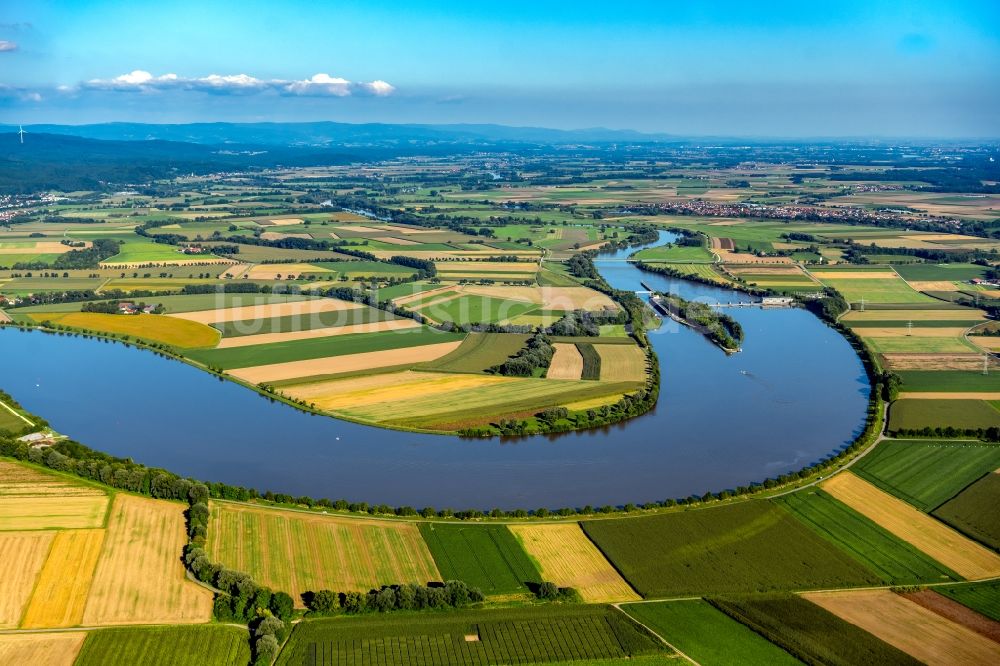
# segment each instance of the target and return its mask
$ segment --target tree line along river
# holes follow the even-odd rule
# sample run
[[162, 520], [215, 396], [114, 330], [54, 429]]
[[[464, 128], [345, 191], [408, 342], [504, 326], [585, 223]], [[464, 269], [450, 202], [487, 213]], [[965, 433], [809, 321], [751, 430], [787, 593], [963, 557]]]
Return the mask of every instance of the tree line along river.
[[[729, 356], [699, 334], [670, 321], [649, 335], [662, 371], [660, 397], [655, 410], [617, 426], [551, 437], [539, 436], [514, 440], [479, 440], [387, 430], [305, 413], [182, 363], [116, 342], [0, 328], [0, 387], [62, 432], [96, 449], [196, 478], [292, 494], [415, 507], [504, 509], [640, 503], [735, 487], [797, 469], [850, 443], [863, 426], [869, 387], [861, 362], [845, 339], [806, 310], [738, 308], [728, 311], [746, 330], [742, 352]], [[644, 272], [623, 260], [641, 247], [601, 255], [594, 264], [614, 288], [641, 291], [643, 282], [657, 290], [677, 293], [687, 299], [726, 302], [751, 300], [743, 293]], [[657, 246], [673, 238], [663, 231]]]

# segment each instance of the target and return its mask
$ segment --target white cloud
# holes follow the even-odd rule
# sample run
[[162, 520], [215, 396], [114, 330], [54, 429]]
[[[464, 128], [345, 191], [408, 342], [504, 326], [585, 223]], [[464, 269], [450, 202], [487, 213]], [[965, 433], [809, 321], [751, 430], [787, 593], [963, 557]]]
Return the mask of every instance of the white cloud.
[[245, 74], [226, 75], [212, 74], [204, 77], [190, 78], [168, 73], [157, 77], [145, 70], [135, 70], [111, 79], [93, 79], [80, 84], [80, 88], [90, 90], [149, 92], [168, 90], [190, 90], [214, 94], [250, 94], [262, 92], [269, 92], [285, 95], [325, 97], [346, 97], [354, 94], [378, 96], [388, 96], [396, 90], [392, 85], [382, 80], [367, 82], [354, 82], [324, 73], [318, 73], [306, 80], [261, 79]]
[[0, 52], [9, 52], [15, 51], [19, 48], [16, 42], [4, 40], [0, 40]]

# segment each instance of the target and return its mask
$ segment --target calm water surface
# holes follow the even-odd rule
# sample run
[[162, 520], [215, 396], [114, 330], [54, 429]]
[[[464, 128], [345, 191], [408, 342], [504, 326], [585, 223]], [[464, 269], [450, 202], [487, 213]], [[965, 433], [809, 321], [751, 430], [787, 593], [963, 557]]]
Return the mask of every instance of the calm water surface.
[[[179, 362], [116, 343], [0, 328], [0, 387], [11, 393], [29, 410], [44, 416], [57, 430], [98, 449], [197, 478], [295, 494], [420, 507], [534, 508], [647, 502], [742, 485], [800, 467], [848, 444], [863, 424], [869, 390], [862, 365], [844, 338], [802, 309], [732, 309], [747, 333], [742, 353], [729, 357], [696, 333], [669, 322], [650, 336], [661, 365], [662, 387], [656, 411], [615, 427], [554, 437], [532, 437], [514, 441], [476, 440], [390, 431], [303, 413]], [[739, 293], [644, 273], [621, 260], [634, 249], [603, 256], [597, 263], [601, 272], [616, 288], [642, 290], [640, 282], [687, 297], [727, 302], [748, 299]]]

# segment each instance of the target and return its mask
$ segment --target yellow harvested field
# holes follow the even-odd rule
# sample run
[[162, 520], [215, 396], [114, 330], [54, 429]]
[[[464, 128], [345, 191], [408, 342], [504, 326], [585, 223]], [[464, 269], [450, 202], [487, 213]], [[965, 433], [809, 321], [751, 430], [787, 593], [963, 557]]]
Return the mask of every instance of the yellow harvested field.
[[933, 666], [950, 666], [954, 664], [1000, 664], [1000, 644], [962, 625], [921, 606], [890, 590], [885, 589], [836, 592], [804, 593], [803, 597], [928, 665]]
[[16, 627], [20, 621], [52, 544], [54, 533], [45, 531], [35, 532], [0, 533], [0, 563], [3, 563], [3, 573], [0, 577], [0, 629], [7, 629]]
[[1000, 336], [984, 336], [970, 335], [968, 338], [970, 342], [983, 349], [990, 351], [1000, 351]]
[[300, 218], [276, 218], [274, 219], [269, 219], [267, 222], [269, 226], [276, 226], [297, 225], [301, 224], [305, 221]]
[[799, 266], [792, 265], [790, 266], [731, 266], [726, 267], [727, 271], [736, 275], [744, 274], [785, 276], [792, 275], [805, 275]]
[[[314, 274], [335, 273], [329, 269], [309, 264], [284, 263], [282, 264], [262, 264], [254, 265], [249, 271], [247, 275], [247, 279], [272, 280], [283, 278], [287, 278], [292, 275], [297, 276], [307, 273]], [[284, 234], [286, 237], [291, 235]]]
[[739, 253], [724, 249], [712, 248], [711, 251], [719, 257], [721, 263], [730, 264], [776, 265], [780, 265], [784, 264], [789, 265], [794, 263], [792, 259], [788, 257], [776, 256], [767, 256], [761, 257], [745, 252]]
[[538, 268], [538, 262], [500, 262], [478, 261], [443, 261], [436, 263], [438, 273], [446, 274], [451, 273], [462, 273], [477, 274], [481, 272], [496, 273], [535, 273]]
[[967, 329], [963, 327], [920, 327], [919, 322], [915, 322], [913, 328], [909, 330], [901, 321], [901, 326], [888, 328], [878, 327], [859, 327], [852, 329], [855, 334], [865, 338], [872, 337], [937, 337], [954, 338], [963, 336]]
[[211, 347], [218, 342], [220, 335], [218, 331], [202, 323], [155, 314], [123, 315], [83, 312], [59, 313], [46, 313], [38, 312], [31, 315], [38, 322], [50, 321], [66, 326], [112, 334], [126, 335], [184, 348]]
[[442, 579], [433, 559], [415, 523], [346, 518], [225, 503], [212, 502], [210, 535], [207, 548], [212, 560], [251, 574], [258, 582], [289, 592], [300, 606], [302, 592], [326, 589], [341, 591], [367, 591], [382, 585], [412, 582], [422, 584]]
[[267, 231], [261, 234], [260, 238], [264, 240], [281, 240], [291, 238], [309, 239], [312, 237], [308, 234], [298, 233], [284, 233]]
[[645, 381], [647, 373], [647, 360], [643, 351], [636, 345], [612, 344], [595, 344], [594, 347], [601, 359], [600, 381]]
[[480, 295], [493, 298], [518, 300], [536, 304], [547, 310], [574, 310], [578, 309], [596, 311], [607, 309], [618, 310], [618, 305], [603, 293], [581, 286], [566, 287], [534, 286], [488, 286], [468, 285], [461, 288], [464, 293]]
[[314, 299], [271, 304], [242, 306], [190, 312], [173, 313], [166, 316], [207, 324], [312, 314], [326, 312], [349, 310], [360, 308], [361, 304], [329, 298], [318, 298]]
[[56, 534], [22, 622], [22, 628], [52, 628], [76, 626], [81, 624], [84, 610], [105, 535], [104, 529], [64, 530]]
[[78, 496], [94, 496], [105, 497], [104, 491], [97, 487], [78, 482], [53, 473], [40, 471], [22, 464], [0, 461], [0, 505], [9, 498], [46, 496], [50, 495], [57, 495], [61, 497]]
[[967, 579], [974, 580], [1000, 576], [1000, 556], [927, 515], [908, 504], [849, 472], [842, 472], [823, 482], [820, 486], [832, 496], [878, 524], [882, 527]]
[[432, 295], [456, 289], [454, 285], [445, 285], [437, 288], [422, 291], [394, 299], [393, 298], [393, 303], [397, 305], [406, 305], [409, 303], [416, 301], [420, 301]]
[[[971, 352], [958, 354], [910, 353], [887, 353], [882, 355], [885, 364], [888, 368], [896, 370], [966, 370], [980, 373], [983, 365], [983, 355]], [[994, 360], [989, 365], [995, 367], [999, 364]]]
[[863, 311], [854, 310], [841, 317], [841, 321], [900, 321], [904, 323], [908, 321], [932, 320], [939, 321], [958, 320], [963, 321], [985, 319], [985, 314], [980, 310], [968, 308], [959, 309], [891, 310], [871, 309]]
[[394, 245], [407, 246], [422, 244], [418, 241], [387, 236], [383, 236], [373, 239], [375, 240]]
[[80, 483], [75, 483], [55, 474], [41, 472], [23, 465], [0, 461], [0, 530], [34, 530], [60, 528], [84, 528], [99, 527], [103, 525], [108, 503], [108, 496], [96, 487]]
[[899, 393], [898, 399], [923, 399], [944, 400], [948, 399], [963, 400], [1000, 400], [1000, 392], [908, 392], [904, 391]]
[[509, 528], [522, 544], [529, 555], [539, 565], [543, 579], [564, 587], [573, 587], [579, 592], [583, 600], [590, 603], [628, 601], [641, 599], [612, 566], [576, 523], [564, 524], [510, 525]]
[[[57, 241], [38, 241], [32, 242], [29, 246], [21, 247], [4, 247], [11, 244], [0, 242], [0, 253], [13, 255], [24, 254], [61, 254], [82, 248], [69, 246]], [[91, 247], [93, 242], [85, 241], [85, 247]], [[22, 243], [17, 243], [18, 246], [27, 245]]]
[[229, 370], [230, 374], [243, 380], [254, 384], [303, 377], [352, 372], [369, 369], [413, 364], [435, 360], [457, 349], [461, 341], [427, 345], [306, 360], [272, 364]]
[[911, 287], [918, 291], [958, 291], [959, 287], [955, 282], [947, 281], [912, 281], [907, 281]]
[[561, 379], [580, 380], [583, 368], [583, 359], [574, 343], [557, 343], [553, 345], [555, 352], [546, 375], [550, 379]]
[[210, 591], [187, 579], [180, 555], [187, 540], [183, 504], [119, 494], [115, 498], [102, 549], [83, 616], [83, 625], [147, 624], [164, 623], [178, 624], [208, 622], [211, 616], [213, 595]]
[[900, 279], [898, 275], [893, 271], [857, 271], [840, 270], [836, 271], [811, 271], [811, 274], [818, 279], [842, 280], [859, 279], [869, 280], [886, 279]]
[[225, 279], [235, 279], [242, 278], [243, 276], [253, 265], [245, 263], [239, 263], [241, 264], [236, 264], [230, 267], [220, 275], [220, 278]]
[[396, 320], [377, 321], [333, 327], [320, 328], [308, 330], [240, 336], [222, 339], [216, 347], [220, 349], [266, 344], [361, 333], [372, 333], [401, 330], [420, 327], [422, 325], [411, 319], [394, 319]]
[[378, 234], [384, 233], [385, 229], [380, 229], [372, 226], [352, 225], [335, 225], [333, 228], [348, 232]]
[[489, 375], [455, 374], [404, 371], [395, 373], [320, 382], [286, 388], [282, 392], [294, 398], [304, 400], [326, 410], [342, 410], [386, 402], [387, 410], [391, 413], [393, 403], [412, 397], [426, 398], [434, 395], [495, 384], [512, 383], [517, 379]]
[[[407, 250], [405, 254], [411, 257], [435, 261], [450, 261], [464, 259], [477, 259], [496, 256], [514, 256], [536, 258], [540, 257], [540, 251], [502, 250], [489, 249], [485, 250]], [[387, 259], [400, 254], [400, 250], [385, 250], [369, 249], [368, 252], [380, 259]], [[483, 262], [471, 262], [464, 262], [468, 266], [475, 266]], [[530, 267], [536, 265], [522, 262], [521, 265]]]
[[0, 635], [0, 664], [22, 665], [67, 666], [73, 665], [87, 635], [85, 632], [59, 632], [52, 633], [16, 634]]

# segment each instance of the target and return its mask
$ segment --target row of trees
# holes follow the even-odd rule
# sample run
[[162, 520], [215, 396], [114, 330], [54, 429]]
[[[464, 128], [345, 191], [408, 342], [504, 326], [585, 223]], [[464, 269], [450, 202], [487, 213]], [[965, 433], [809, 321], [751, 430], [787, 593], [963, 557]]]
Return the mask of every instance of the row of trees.
[[534, 375], [536, 370], [548, 368], [554, 355], [554, 349], [549, 338], [543, 331], [539, 330], [527, 341], [526, 346], [502, 363], [487, 369], [487, 372], [508, 376], [529, 377]]
[[303, 599], [310, 612], [317, 615], [354, 614], [377, 612], [383, 613], [400, 610], [411, 610], [461, 608], [484, 601], [484, 596], [479, 589], [470, 587], [462, 581], [452, 580], [442, 584], [419, 585], [411, 584], [384, 586], [366, 593], [358, 592], [338, 592], [323, 590], [303, 594]]

